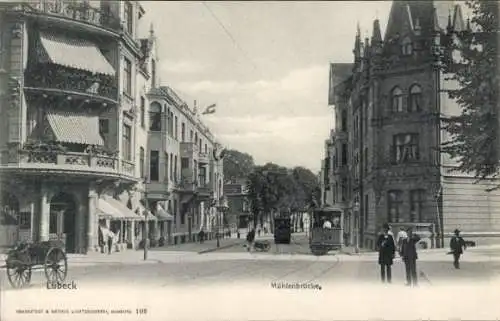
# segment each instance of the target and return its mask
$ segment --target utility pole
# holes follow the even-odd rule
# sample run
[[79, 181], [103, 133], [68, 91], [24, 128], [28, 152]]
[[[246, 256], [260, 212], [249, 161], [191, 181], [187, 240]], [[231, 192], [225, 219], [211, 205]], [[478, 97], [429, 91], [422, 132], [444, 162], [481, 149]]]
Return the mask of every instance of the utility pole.
[[147, 178], [145, 178], [144, 181], [144, 187], [143, 185], [144, 190], [144, 194], [145, 206], [146, 208], [144, 212], [145, 219], [145, 223], [143, 239], [144, 247], [143, 245], [144, 251], [144, 259], [146, 262], [148, 255], [148, 246], [149, 246], [148, 242], [149, 236], [148, 238], [149, 230], [149, 223], [148, 219], [149, 209], [148, 195], [147, 190]]

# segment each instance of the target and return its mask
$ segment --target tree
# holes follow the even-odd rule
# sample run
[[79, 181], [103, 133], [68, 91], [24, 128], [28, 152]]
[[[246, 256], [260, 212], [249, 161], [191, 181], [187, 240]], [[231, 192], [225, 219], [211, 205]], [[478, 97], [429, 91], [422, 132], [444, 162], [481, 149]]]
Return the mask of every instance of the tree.
[[[452, 32], [448, 35], [443, 62], [444, 71], [452, 75], [450, 79], [457, 81], [458, 88], [449, 92], [450, 99], [456, 99], [461, 108], [461, 115], [444, 118], [444, 128], [451, 134], [451, 140], [443, 144], [443, 151], [459, 161], [458, 170], [467, 173], [473, 173], [479, 179], [496, 176], [499, 168], [498, 155], [498, 91], [499, 83], [497, 53], [498, 55], [498, 1], [467, 1], [467, 4], [474, 13], [466, 31]], [[452, 56], [458, 52], [461, 57], [460, 62]]]
[[255, 166], [253, 158], [251, 155], [234, 150], [226, 150], [225, 158], [224, 156], [223, 160], [223, 164], [224, 176], [226, 180], [247, 178], [253, 170]]

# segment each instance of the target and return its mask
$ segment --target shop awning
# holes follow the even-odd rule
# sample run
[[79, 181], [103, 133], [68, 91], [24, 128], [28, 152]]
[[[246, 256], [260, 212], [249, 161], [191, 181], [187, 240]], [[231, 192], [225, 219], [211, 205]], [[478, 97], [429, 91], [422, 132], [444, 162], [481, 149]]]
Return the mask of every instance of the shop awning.
[[147, 216], [145, 216], [146, 208], [141, 204], [140, 203], [135, 211], [136, 215], [140, 217], [138, 218], [143, 221], [145, 220], [150, 221], [157, 221], [158, 219], [150, 212], [152, 211], [147, 211]]
[[122, 219], [122, 215], [118, 209], [117, 209], [105, 200], [101, 198], [99, 198], [97, 202], [97, 208], [98, 216], [103, 217], [105, 217], [113, 219]]
[[169, 214], [159, 203], [157, 203], [156, 208], [156, 216], [158, 219], [159, 220], [172, 220], [174, 219], [173, 215]]
[[133, 210], [130, 209], [125, 205], [119, 201], [113, 198], [109, 197], [105, 197], [106, 202], [108, 203], [118, 210], [121, 214], [121, 218], [127, 220], [138, 220], [141, 218], [136, 214], [135, 214]]
[[45, 50], [44, 55], [39, 59], [58, 65], [91, 72], [113, 76], [115, 75], [115, 71], [113, 67], [104, 56], [98, 47], [93, 43], [87, 40], [83, 39], [70, 38], [65, 36], [49, 32], [40, 32], [40, 40], [41, 44]]
[[99, 118], [96, 116], [73, 112], [64, 111], [49, 111], [46, 116], [50, 126], [55, 136], [56, 141], [69, 143], [73, 143], [91, 145], [97, 145], [101, 146], [104, 145], [104, 141], [99, 132]]

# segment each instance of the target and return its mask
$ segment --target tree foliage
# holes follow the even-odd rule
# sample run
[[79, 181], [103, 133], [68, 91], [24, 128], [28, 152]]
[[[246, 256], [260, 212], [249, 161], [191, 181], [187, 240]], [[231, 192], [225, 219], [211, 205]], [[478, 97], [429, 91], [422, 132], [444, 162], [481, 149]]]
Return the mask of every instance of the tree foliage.
[[[458, 83], [458, 88], [450, 91], [449, 95], [451, 99], [455, 99], [461, 108], [461, 115], [444, 118], [444, 127], [451, 135], [451, 140], [443, 144], [443, 151], [459, 161], [458, 170], [468, 173], [473, 173], [479, 179], [495, 176], [499, 170], [498, 153], [498, 90], [499, 84], [498, 65], [498, 1], [480, 1], [476, 0], [466, 2], [474, 13], [470, 22], [471, 28], [460, 32], [453, 32], [448, 35], [447, 40], [443, 68], [445, 73], [451, 74], [451, 79]], [[460, 61], [451, 57], [458, 52], [461, 57]]]
[[246, 153], [238, 152], [240, 151], [229, 149], [231, 150], [227, 150], [223, 161], [224, 178], [228, 181], [235, 179], [247, 178], [248, 176], [253, 170], [255, 166], [254, 160], [252, 156]]

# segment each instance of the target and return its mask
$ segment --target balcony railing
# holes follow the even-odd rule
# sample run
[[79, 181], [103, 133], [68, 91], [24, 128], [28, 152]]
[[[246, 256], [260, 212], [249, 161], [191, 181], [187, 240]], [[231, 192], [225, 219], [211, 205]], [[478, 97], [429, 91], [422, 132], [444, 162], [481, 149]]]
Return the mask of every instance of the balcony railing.
[[29, 2], [34, 9], [46, 14], [57, 16], [82, 22], [117, 31], [121, 29], [120, 20], [107, 10], [103, 10], [99, 8], [95, 8], [82, 1], [77, 2], [64, 0], [41, 0]]
[[124, 175], [130, 177], [134, 177], [134, 164], [127, 161], [122, 161], [121, 166], [119, 166], [118, 158], [114, 157], [86, 153], [82, 153], [59, 151], [47, 151], [19, 150], [19, 159], [14, 159], [12, 153], [8, 160], [8, 164], [17, 163], [16, 168], [62, 171], [78, 171], [101, 172], [105, 175], [107, 173]]
[[97, 75], [93, 75], [89, 72], [75, 70], [54, 65], [42, 65], [30, 68], [26, 73], [26, 87], [41, 89], [45, 89], [58, 90], [67, 92], [78, 93], [88, 96], [96, 96], [106, 98], [115, 101], [118, 99], [118, 91], [115, 80], [111, 76]]
[[204, 153], [200, 152], [199, 155], [198, 160], [200, 165], [201, 164], [208, 164], [209, 162], [209, 155], [208, 153]]

